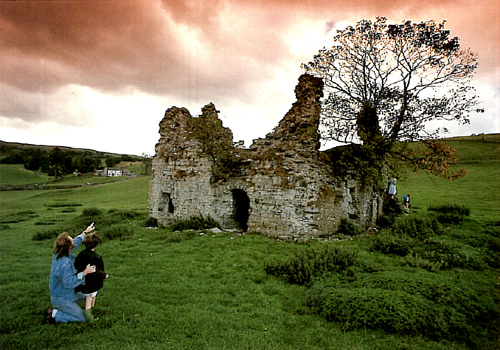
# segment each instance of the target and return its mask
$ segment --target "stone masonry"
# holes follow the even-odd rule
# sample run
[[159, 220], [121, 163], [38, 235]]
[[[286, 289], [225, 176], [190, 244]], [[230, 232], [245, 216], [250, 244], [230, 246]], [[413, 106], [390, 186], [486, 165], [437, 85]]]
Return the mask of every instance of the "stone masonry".
[[217, 154], [209, 153], [202, 140], [195, 137], [195, 120], [185, 108], [173, 107], [167, 110], [160, 124], [160, 137], [153, 160], [153, 177], [150, 183], [149, 201], [150, 215], [166, 226], [176, 218], [187, 219], [193, 216], [209, 216], [218, 221], [223, 229], [234, 229], [259, 233], [272, 237], [303, 239], [329, 235], [335, 232], [343, 218], [348, 218], [361, 227], [368, 228], [374, 225], [381, 210], [381, 199], [372, 185], [358, 181], [352, 172], [340, 177], [336, 175], [335, 166], [326, 153], [319, 151], [320, 139], [318, 131], [320, 110], [320, 99], [323, 94], [323, 83], [321, 79], [302, 74], [295, 90], [297, 100], [276, 128], [262, 139], [256, 139], [249, 149], [233, 148], [232, 131], [223, 127], [214, 104], [203, 106], [201, 117], [217, 129], [217, 141], [229, 146], [237, 171], [228, 177], [214, 177], [214, 165], [217, 160]]

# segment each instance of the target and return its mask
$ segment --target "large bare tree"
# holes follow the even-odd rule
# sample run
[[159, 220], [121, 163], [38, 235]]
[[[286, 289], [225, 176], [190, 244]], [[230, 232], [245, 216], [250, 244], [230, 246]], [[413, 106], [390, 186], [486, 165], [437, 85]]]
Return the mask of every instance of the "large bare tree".
[[[450, 36], [450, 31], [445, 29], [445, 21], [438, 24], [434, 20], [418, 23], [404, 21], [400, 24], [387, 24], [386, 17], [377, 17], [375, 21], [363, 20], [338, 32], [333, 39], [333, 46], [329, 49], [320, 50], [311, 62], [301, 65], [306, 73], [323, 78], [325, 85], [325, 98], [322, 108], [322, 138], [349, 144], [365, 145], [378, 153], [381, 158], [390, 154], [411, 162], [417, 167], [451, 178], [462, 173], [449, 173], [449, 162], [456, 160], [455, 152], [435, 139], [448, 131], [435, 122], [444, 121], [455, 121], [462, 124], [469, 123], [470, 114], [478, 111], [478, 100], [471, 79], [477, 67], [477, 56], [469, 50], [460, 49], [459, 38]], [[428, 147], [420, 153], [397, 151], [396, 141], [421, 141]]]

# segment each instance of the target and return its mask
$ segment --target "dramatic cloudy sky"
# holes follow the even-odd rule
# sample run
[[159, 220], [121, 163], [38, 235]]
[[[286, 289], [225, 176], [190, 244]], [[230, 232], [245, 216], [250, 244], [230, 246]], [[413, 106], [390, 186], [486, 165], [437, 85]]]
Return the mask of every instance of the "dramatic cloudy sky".
[[314, 54], [324, 46], [329, 46], [335, 30], [364, 19], [386, 16], [391, 24], [407, 19], [415, 21], [446, 19], [451, 35], [460, 37], [462, 46], [469, 47], [479, 55], [480, 66], [474, 82], [484, 103], [485, 113], [473, 118], [470, 125], [450, 128], [454, 135], [500, 132], [500, 2], [496, 0], [255, 0], [131, 0], [63, 1], [0, 1], [0, 140], [5, 141], [89, 148], [101, 151], [136, 154], [154, 154], [154, 146], [159, 137], [158, 124], [170, 106], [187, 107], [193, 116], [199, 114], [203, 105], [213, 101], [219, 110], [223, 123], [233, 131], [235, 140], [245, 140], [248, 146], [254, 138], [263, 137], [278, 123], [294, 102], [294, 88], [301, 72], [300, 64], [311, 60]]

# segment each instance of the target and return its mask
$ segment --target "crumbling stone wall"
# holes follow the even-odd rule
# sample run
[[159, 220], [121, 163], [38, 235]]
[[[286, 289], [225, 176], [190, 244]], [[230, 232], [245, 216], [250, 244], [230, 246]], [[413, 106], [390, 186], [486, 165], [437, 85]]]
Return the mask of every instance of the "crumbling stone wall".
[[[153, 160], [153, 178], [151, 182], [149, 195], [150, 215], [166, 225], [176, 218], [188, 218], [194, 215], [210, 216], [219, 222], [223, 228], [257, 232], [273, 237], [304, 239], [331, 234], [335, 231], [343, 218], [348, 218], [361, 227], [368, 227], [374, 225], [381, 209], [381, 200], [371, 184], [357, 181], [354, 173], [344, 172], [342, 177], [335, 176], [335, 166], [325, 152], [320, 152], [319, 121], [323, 83], [321, 79], [302, 74], [295, 90], [297, 100], [276, 128], [262, 139], [255, 139], [249, 150], [234, 149], [234, 164], [238, 171], [227, 178], [214, 178], [214, 163], [218, 159], [208, 153], [204, 141], [196, 137], [196, 121], [185, 108], [173, 107], [167, 110], [160, 124], [160, 137]], [[218, 111], [212, 103], [203, 108], [201, 117], [217, 123], [219, 142], [232, 142], [232, 132], [223, 126], [217, 116]]]

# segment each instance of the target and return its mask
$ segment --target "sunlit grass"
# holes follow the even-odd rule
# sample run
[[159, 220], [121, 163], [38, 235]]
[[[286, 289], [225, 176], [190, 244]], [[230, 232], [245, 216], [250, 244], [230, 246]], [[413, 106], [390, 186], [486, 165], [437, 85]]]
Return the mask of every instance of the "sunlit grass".
[[[278, 242], [258, 235], [225, 233], [173, 232], [167, 229], [148, 229], [141, 227], [148, 214], [149, 176], [114, 183], [63, 190], [43, 190], [0, 192], [0, 217], [24, 219], [16, 222], [0, 224], [0, 293], [1, 307], [0, 340], [3, 349], [268, 349], [467, 349], [466, 345], [443, 340], [433, 341], [417, 335], [398, 335], [376, 330], [362, 329], [344, 331], [339, 324], [329, 322], [312, 312], [305, 303], [306, 287], [288, 284], [280, 278], [265, 274], [264, 265], [266, 261], [283, 261], [293, 256], [307, 245], [288, 242]], [[99, 293], [94, 314], [101, 318], [96, 325], [82, 324], [43, 325], [44, 311], [50, 304], [48, 285], [53, 240], [34, 241], [33, 234], [53, 226], [36, 224], [56, 222], [54, 226], [74, 220], [88, 208], [98, 208], [107, 213], [110, 209], [130, 210], [141, 215], [121, 224], [130, 226], [130, 234], [122, 239], [107, 239], [96, 249], [103, 257], [110, 278]], [[473, 242], [483, 223], [500, 218], [498, 203], [498, 169], [493, 162], [465, 163], [469, 176], [452, 182], [419, 174], [398, 182], [398, 195], [412, 193], [412, 211], [426, 213], [429, 206], [443, 204], [467, 205], [472, 211], [462, 229], [452, 228], [450, 234], [462, 243]], [[358, 259], [377, 270], [401, 271], [401, 258], [368, 251], [372, 237], [366, 236], [330, 244], [358, 252]], [[484, 273], [484, 280], [495, 279], [496, 270], [472, 271], [458, 269], [442, 273], [443, 279], [473, 280]], [[317, 247], [323, 244], [314, 241], [306, 244], [310, 247]], [[468, 145], [467, 157], [473, 153], [473, 145]], [[479, 156], [484, 159], [494, 151], [490, 150]], [[96, 222], [97, 231], [105, 229]], [[74, 233], [85, 227], [74, 227]], [[70, 207], [76, 211], [64, 211]]]

